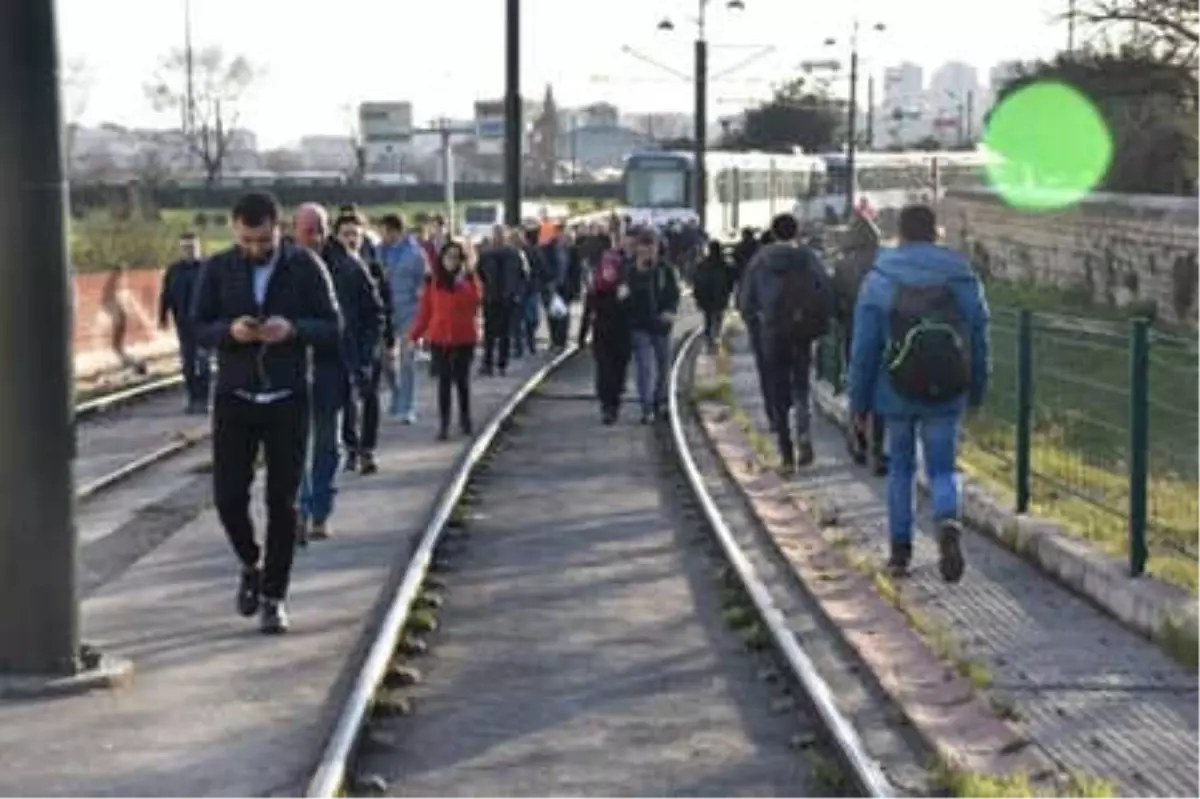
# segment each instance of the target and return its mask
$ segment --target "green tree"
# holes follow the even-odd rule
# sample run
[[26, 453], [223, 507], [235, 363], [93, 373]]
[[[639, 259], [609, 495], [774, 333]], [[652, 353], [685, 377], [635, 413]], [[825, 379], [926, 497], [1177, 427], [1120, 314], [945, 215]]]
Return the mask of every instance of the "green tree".
[[1074, 54], [1062, 53], [1052, 60], [1030, 64], [997, 93], [996, 104], [1003, 102], [1011, 93], [1036, 81], [1057, 80], [1071, 85], [1089, 97], [1105, 120], [1113, 138], [1114, 160], [1099, 189], [1120, 192], [1170, 194], [1192, 194], [1197, 187], [1197, 82], [1196, 78], [1197, 0], [1094, 0], [1075, 12], [1086, 44]]
[[740, 130], [732, 131], [723, 138], [721, 145], [722, 149], [745, 150], [757, 150], [769, 152], [790, 152], [797, 146], [810, 153], [829, 149], [834, 145], [837, 132], [841, 129], [845, 115], [844, 104], [831, 99], [822, 89], [809, 87], [803, 77], [792, 80], [777, 89], [770, 100], [745, 112], [744, 122]]

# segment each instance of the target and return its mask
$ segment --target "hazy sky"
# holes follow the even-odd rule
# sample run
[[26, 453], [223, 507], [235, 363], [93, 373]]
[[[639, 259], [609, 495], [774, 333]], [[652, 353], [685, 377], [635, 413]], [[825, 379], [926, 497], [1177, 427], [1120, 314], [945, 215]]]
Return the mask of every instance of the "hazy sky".
[[[241, 122], [255, 130], [264, 146], [278, 146], [306, 133], [345, 133], [348, 128], [347, 108], [365, 100], [411, 100], [418, 123], [440, 115], [470, 117], [475, 99], [499, 98], [504, 88], [504, 1], [495, 0], [191, 0], [195, 46], [221, 45], [229, 53], [246, 55], [263, 71], [244, 107]], [[874, 71], [902, 60], [917, 61], [930, 72], [946, 60], [962, 60], [979, 67], [986, 83], [986, 68], [1003, 59], [1047, 56], [1066, 44], [1066, 28], [1052, 17], [1067, 6], [1065, 0], [745, 0], [745, 11], [727, 11], [724, 0], [712, 0], [709, 6], [710, 73], [714, 76], [754, 53], [755, 46], [774, 45], [774, 53], [711, 84], [711, 114], [725, 114], [768, 92], [770, 82], [789, 76], [801, 60], [846, 55], [847, 47], [825, 48], [821, 42], [831, 35], [846, 42], [855, 13], [868, 25], [883, 21], [889, 30], [862, 34], [859, 45], [865, 68]], [[686, 82], [621, 51], [624, 45], [682, 73], [690, 74], [696, 0], [523, 0], [523, 94], [540, 97], [549, 81], [562, 105], [606, 99], [629, 111], [688, 111], [692, 95]], [[129, 125], [173, 125], [148, 107], [142, 87], [161, 56], [183, 40], [184, 0], [57, 0], [63, 60], [82, 60], [92, 79], [83, 122], [111, 121]], [[658, 32], [656, 25], [666, 15], [677, 23], [674, 33]]]

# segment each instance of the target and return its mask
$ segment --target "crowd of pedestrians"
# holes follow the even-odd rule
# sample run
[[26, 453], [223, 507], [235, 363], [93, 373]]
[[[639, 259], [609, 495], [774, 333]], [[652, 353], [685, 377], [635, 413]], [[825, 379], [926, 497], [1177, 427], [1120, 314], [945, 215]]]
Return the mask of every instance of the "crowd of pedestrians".
[[[930, 478], [944, 577], [955, 582], [962, 574], [955, 457], [961, 414], [982, 401], [987, 381], [987, 305], [968, 261], [936, 243], [935, 215], [923, 205], [902, 210], [899, 246], [882, 248], [878, 229], [864, 213], [853, 219], [832, 275], [816, 250], [801, 241], [795, 217], [783, 213], [760, 235], [747, 228], [728, 258], [721, 244], [679, 225], [661, 231], [617, 218], [569, 230], [548, 220], [527, 228], [496, 227], [483, 242], [456, 240], [441, 219], [415, 230], [397, 213], [377, 219], [379, 236], [354, 206], [342, 206], [333, 217], [315, 202], [297, 207], [286, 234], [280, 208], [270, 195], [251, 192], [232, 208], [234, 245], [203, 261], [195, 235], [181, 238], [181, 259], [168, 268], [162, 288], [160, 324], [176, 323], [189, 413], [207, 413], [212, 400], [215, 505], [241, 566], [236, 608], [273, 634], [289, 628], [285, 605], [294, 549], [330, 537], [339, 471], [375, 474], [384, 387], [390, 394], [389, 415], [400, 424], [416, 425], [421, 363], [427, 360], [436, 384], [436, 440], [448, 440], [454, 420], [461, 435], [473, 436], [472, 380], [505, 374], [513, 360], [536, 354], [543, 320], [552, 353], [566, 349], [572, 305], [582, 299], [578, 344], [591, 349], [602, 424], [617, 424], [631, 363], [641, 424], [651, 424], [665, 411], [673, 327], [681, 305], [681, 271], [689, 277], [709, 351], [716, 351], [731, 298], [745, 321], [767, 417], [787, 474], [814, 462], [809, 386], [814, 343], [838, 324], [845, 334], [853, 428], [848, 443], [855, 461], [886, 475], [892, 571], [902, 575], [911, 561], [916, 440], [921, 441]], [[260, 459], [266, 470], [267, 530], [260, 547], [249, 514], [250, 487]], [[209, 354], [217, 361], [215, 386], [210, 387]]]

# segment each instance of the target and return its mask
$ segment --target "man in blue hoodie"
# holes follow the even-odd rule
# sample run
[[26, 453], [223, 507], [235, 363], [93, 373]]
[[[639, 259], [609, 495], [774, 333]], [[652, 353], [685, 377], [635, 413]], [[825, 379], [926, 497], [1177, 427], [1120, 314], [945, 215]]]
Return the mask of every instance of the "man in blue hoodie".
[[859, 430], [865, 426], [868, 413], [875, 412], [885, 418], [888, 451], [887, 504], [891, 551], [888, 566], [895, 576], [905, 575], [911, 562], [916, 441], [919, 435], [930, 484], [939, 547], [941, 576], [948, 582], [960, 581], [965, 567], [960, 542], [959, 489], [956, 471], [957, 439], [964, 410], [981, 405], [987, 389], [989, 364], [988, 309], [983, 288], [966, 257], [937, 243], [936, 214], [926, 205], [904, 207], [899, 216], [900, 245], [881, 250], [874, 268], [864, 279], [855, 309], [848, 391], [851, 411]]

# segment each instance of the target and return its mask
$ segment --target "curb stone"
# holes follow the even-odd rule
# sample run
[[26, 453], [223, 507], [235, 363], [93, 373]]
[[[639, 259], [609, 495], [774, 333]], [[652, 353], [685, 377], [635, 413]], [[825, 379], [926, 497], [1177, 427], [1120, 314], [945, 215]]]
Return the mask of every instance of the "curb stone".
[[[1197, 601], [1185, 591], [1150, 577], [1131, 579], [1116, 561], [1099, 553], [1085, 541], [1053, 521], [1007, 510], [974, 479], [962, 476], [962, 516], [967, 523], [1030, 562], [1056, 581], [1090, 600], [1108, 614], [1161, 647], [1168, 655], [1187, 666], [1195, 667], [1199, 656]], [[844, 431], [850, 424], [848, 402], [844, 395], [836, 395], [829, 383], [813, 378], [812, 393], [817, 408]], [[918, 486], [924, 492], [928, 491], [927, 478], [918, 452]]]
[[780, 476], [758, 466], [754, 451], [737, 425], [716, 403], [702, 402], [695, 405], [706, 438], [753, 513], [831, 623], [863, 661], [920, 736], [947, 762], [960, 769], [992, 775], [1027, 773], [1036, 783], [1058, 774], [1058, 770], [1038, 748], [990, 710], [968, 680], [938, 658], [900, 610], [888, 602], [873, 585], [872, 577], [858, 571], [821, 531], [818, 508], [811, 508], [791, 494]]

